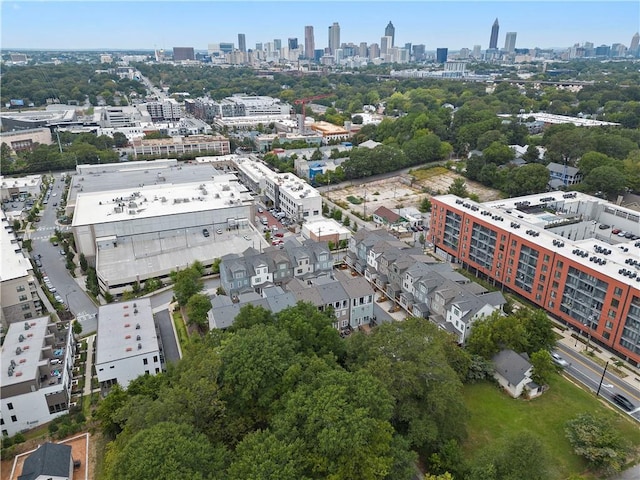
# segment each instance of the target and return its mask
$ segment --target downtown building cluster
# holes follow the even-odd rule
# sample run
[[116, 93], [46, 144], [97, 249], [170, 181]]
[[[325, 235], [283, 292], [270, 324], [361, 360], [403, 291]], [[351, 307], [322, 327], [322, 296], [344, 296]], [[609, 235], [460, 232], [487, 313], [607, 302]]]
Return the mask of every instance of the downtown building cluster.
[[576, 44], [560, 54], [552, 49], [524, 48], [516, 48], [517, 32], [511, 31], [505, 33], [502, 47], [499, 22], [497, 17], [491, 27], [487, 49], [483, 49], [480, 44], [462, 48], [450, 56], [448, 47], [443, 46], [427, 49], [425, 45], [408, 42], [401, 45], [396, 43], [396, 30], [391, 20], [386, 26], [379, 42], [346, 42], [342, 40], [340, 23], [334, 22], [327, 28], [327, 47], [317, 49], [314, 27], [310, 25], [304, 26], [304, 41], [299, 42], [297, 37], [292, 37], [284, 41], [278, 38], [268, 42], [257, 42], [254, 49], [248, 49], [244, 32], [238, 35], [237, 47], [233, 42], [209, 43], [206, 53], [197, 53], [193, 47], [173, 47], [173, 56], [162, 50], [156, 51], [155, 57], [157, 61], [192, 62], [210, 62], [216, 64], [257, 64], [263, 62], [314, 62], [325, 66], [342, 65], [354, 67], [371, 62], [375, 64], [387, 63], [432, 62], [444, 64], [450, 59], [461, 61], [479, 60], [493, 62], [520, 62], [556, 58], [562, 59], [581, 58], [637, 58], [640, 54], [640, 33], [636, 33], [632, 38], [628, 47], [621, 43], [597, 46], [590, 42], [586, 42], [582, 45]]

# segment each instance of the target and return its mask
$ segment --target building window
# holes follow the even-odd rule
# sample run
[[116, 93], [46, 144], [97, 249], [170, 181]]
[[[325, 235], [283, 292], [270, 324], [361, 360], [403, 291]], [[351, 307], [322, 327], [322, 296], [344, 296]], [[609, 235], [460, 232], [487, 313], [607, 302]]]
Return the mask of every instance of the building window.
[[613, 327], [613, 323], [612, 322], [607, 320], [605, 323], [605, 328], [607, 329], [611, 329]]
[[610, 318], [615, 318], [616, 316], [616, 312], [617, 314], [616, 310], [610, 309], [608, 312], [609, 319]]
[[552, 284], [552, 288], [556, 289], [560, 286], [559, 285], [557, 281], [553, 281]]
[[149, 370], [145, 370], [145, 375], [149, 375], [150, 371], [149, 373]]
[[548, 269], [547, 265], [543, 265], [541, 270], [544, 272], [546, 272]]
[[25, 291], [25, 289], [24, 285], [18, 285], [20, 286], [16, 287], [16, 291], [19, 292]]
[[143, 360], [143, 364], [146, 365], [148, 364], [148, 362], [147, 358], [144, 358]]
[[156, 374], [160, 373], [160, 369], [156, 367], [155, 372]]
[[541, 282], [545, 282], [546, 280], [546, 276], [542, 274], [540, 274], [539, 277], [539, 281]]
[[19, 301], [22, 302], [27, 300], [28, 299], [27, 295], [20, 295], [19, 297]]
[[7, 405], [7, 406], [9, 410], [13, 410], [14, 407], [13, 406], [12, 402], [9, 402]]
[[554, 301], [549, 301], [548, 305], [550, 309], [551, 308], [554, 308], [555, 304]]
[[154, 356], [153, 359], [154, 363], [157, 363], [158, 361], [158, 356]]
[[32, 313], [28, 312], [30, 313], [25, 313], [24, 315], [24, 319], [31, 319], [32, 317]]
[[622, 295], [622, 289], [619, 287], [615, 287], [614, 291], [614, 295], [619, 297], [620, 296]]
[[543, 257], [543, 262], [545, 262], [545, 263], [549, 261], [550, 257], [549, 255], [545, 254]]
[[17, 416], [13, 415], [11, 417], [12, 422], [17, 422]]
[[556, 264], [556, 268], [558, 269], [562, 269], [563, 267], [563, 261], [558, 261]]

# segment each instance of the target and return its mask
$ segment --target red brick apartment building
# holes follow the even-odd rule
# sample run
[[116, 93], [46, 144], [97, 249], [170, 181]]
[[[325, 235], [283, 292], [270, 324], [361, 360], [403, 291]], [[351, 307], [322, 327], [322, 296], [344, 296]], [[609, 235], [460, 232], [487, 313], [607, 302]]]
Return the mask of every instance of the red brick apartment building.
[[557, 318], [614, 351], [636, 365], [640, 365], [640, 213], [609, 203], [602, 199], [575, 192], [553, 192], [484, 203], [478, 203], [451, 195], [433, 197], [429, 238], [439, 256], [459, 263], [500, 286], [525, 298]]

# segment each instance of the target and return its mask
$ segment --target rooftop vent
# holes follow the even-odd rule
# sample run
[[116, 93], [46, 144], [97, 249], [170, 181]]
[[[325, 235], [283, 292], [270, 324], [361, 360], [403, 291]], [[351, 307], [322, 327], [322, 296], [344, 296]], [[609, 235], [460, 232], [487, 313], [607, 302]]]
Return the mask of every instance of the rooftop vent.
[[135, 328], [138, 330], [142, 329], [141, 328], [140, 324], [138, 323], [137, 323]]
[[141, 350], [142, 348], [142, 344], [140, 343], [138, 343], [138, 350]]

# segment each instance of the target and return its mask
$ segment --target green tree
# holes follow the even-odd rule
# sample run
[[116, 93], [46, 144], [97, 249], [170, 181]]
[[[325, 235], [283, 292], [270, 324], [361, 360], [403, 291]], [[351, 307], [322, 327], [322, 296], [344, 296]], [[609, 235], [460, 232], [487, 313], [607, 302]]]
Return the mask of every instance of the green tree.
[[79, 321], [74, 321], [73, 324], [72, 330], [75, 336], [76, 335], [77, 336], [81, 334], [83, 330], [83, 328]]
[[580, 414], [565, 424], [565, 431], [568, 439], [577, 455], [584, 457], [593, 467], [607, 474], [620, 471], [625, 462], [630, 450], [629, 444], [612, 424], [608, 418], [601, 416], [596, 416], [591, 413], [587, 412]]
[[450, 194], [465, 198], [469, 195], [464, 178], [457, 177], [449, 187], [448, 192]]
[[174, 284], [173, 286], [174, 294], [180, 306], [185, 306], [190, 298], [204, 288], [204, 284], [202, 280], [203, 270], [202, 265], [197, 262], [191, 266], [179, 271], [172, 271], [170, 277]]
[[431, 211], [431, 202], [429, 198], [428, 197], [424, 197], [421, 201], [419, 208], [419, 212], [426, 213]]
[[79, 259], [79, 264], [82, 271], [82, 272], [86, 272], [88, 267], [88, 263], [84, 254], [82, 253], [81, 252]]
[[392, 422], [396, 430], [408, 440], [413, 448], [432, 451], [450, 439], [461, 440], [466, 434], [465, 426], [466, 410], [460, 394], [462, 384], [456, 372], [449, 364], [445, 345], [451, 341], [449, 336], [427, 320], [410, 317], [402, 323], [381, 324], [369, 335], [359, 333], [350, 335], [347, 344], [347, 364], [350, 369], [364, 368], [378, 378], [393, 397], [394, 410]]
[[507, 163], [515, 158], [515, 152], [508, 146], [504, 144], [497, 142], [493, 142], [487, 147], [483, 151], [483, 157], [485, 162], [492, 163], [499, 165], [503, 165]]
[[540, 350], [533, 353], [530, 357], [530, 361], [533, 367], [532, 379], [540, 385], [544, 385], [548, 383], [549, 379], [556, 373], [557, 369], [552, 360], [550, 353], [546, 350]]
[[188, 323], [191, 325], [196, 325], [199, 329], [204, 331], [208, 329], [208, 318], [207, 316], [208, 312], [211, 308], [211, 302], [208, 296], [204, 294], [194, 294], [188, 299], [186, 306], [186, 312], [188, 319]]
[[205, 435], [195, 432], [190, 425], [163, 422], [141, 431], [130, 439], [116, 454], [108, 457], [108, 478], [127, 480], [125, 479], [146, 480], [187, 478], [192, 479], [221, 478], [219, 472], [223, 471], [226, 454], [224, 448], [211, 444]]
[[228, 470], [229, 478], [251, 478], [267, 480], [297, 480], [303, 478], [303, 460], [305, 456], [304, 445], [301, 439], [295, 439], [291, 442], [277, 438], [272, 432], [259, 430], [245, 436], [236, 448], [233, 460]]
[[129, 142], [128, 141], [127, 136], [120, 132], [114, 132], [113, 136], [114, 144], [116, 148], [122, 148], [127, 146]]
[[626, 181], [624, 174], [617, 168], [610, 166], [595, 167], [583, 180], [583, 185], [586, 190], [592, 192], [601, 191], [607, 195], [611, 195], [623, 191]]

